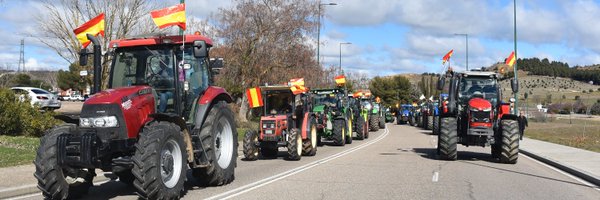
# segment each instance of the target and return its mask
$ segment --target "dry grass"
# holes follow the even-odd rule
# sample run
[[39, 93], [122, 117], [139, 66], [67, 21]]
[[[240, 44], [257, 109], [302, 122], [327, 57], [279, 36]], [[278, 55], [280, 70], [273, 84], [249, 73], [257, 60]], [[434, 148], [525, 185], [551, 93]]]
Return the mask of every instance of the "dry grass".
[[600, 123], [591, 120], [581, 119], [558, 119], [551, 122], [542, 123], [534, 122], [530, 122], [528, 127], [525, 131], [525, 136], [531, 138], [550, 142], [569, 146], [588, 150], [596, 152], [600, 152]]

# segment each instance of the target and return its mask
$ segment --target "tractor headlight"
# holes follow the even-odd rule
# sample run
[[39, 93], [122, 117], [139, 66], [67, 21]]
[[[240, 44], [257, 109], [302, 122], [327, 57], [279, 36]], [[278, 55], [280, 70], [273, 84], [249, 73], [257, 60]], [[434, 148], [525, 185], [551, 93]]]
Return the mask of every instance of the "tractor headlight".
[[365, 105], [365, 107], [367, 110], [371, 110], [372, 108], [373, 107], [369, 104]]
[[80, 126], [83, 127], [118, 127], [118, 122], [116, 116], [105, 116], [101, 117], [83, 118], [80, 118]]
[[265, 123], [263, 123], [262, 126], [262, 128], [267, 128], [267, 124]]
[[508, 100], [512, 103], [513, 103], [517, 100], [513, 97]]

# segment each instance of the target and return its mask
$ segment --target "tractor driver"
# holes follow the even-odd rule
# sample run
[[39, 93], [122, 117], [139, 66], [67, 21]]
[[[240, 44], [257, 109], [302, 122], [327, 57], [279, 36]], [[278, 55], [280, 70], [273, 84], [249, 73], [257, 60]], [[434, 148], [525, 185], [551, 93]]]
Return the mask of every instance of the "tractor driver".
[[159, 63], [157, 63], [160, 69], [154, 69], [149, 77], [150, 83], [157, 91], [159, 99], [159, 106], [158, 111], [162, 113], [166, 111], [167, 106], [168, 102], [168, 99], [173, 98], [173, 84], [174, 76], [172, 66], [167, 56], [162, 58], [159, 58]]
[[289, 97], [285, 97], [283, 100], [283, 101], [279, 110], [280, 113], [291, 113], [292, 111], [292, 107]]

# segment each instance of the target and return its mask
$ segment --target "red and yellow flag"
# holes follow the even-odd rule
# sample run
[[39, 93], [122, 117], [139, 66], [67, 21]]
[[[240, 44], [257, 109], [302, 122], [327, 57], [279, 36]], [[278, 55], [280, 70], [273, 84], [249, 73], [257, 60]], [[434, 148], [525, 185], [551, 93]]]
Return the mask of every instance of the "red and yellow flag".
[[263, 106], [263, 103], [261, 91], [259, 87], [255, 87], [257, 88], [253, 88], [247, 89], [246, 94], [247, 92], [248, 101], [251, 108], [254, 108]]
[[453, 53], [453, 49], [451, 50], [443, 57], [443, 61], [442, 64], [445, 64], [451, 57]]
[[152, 18], [155, 23], [160, 29], [171, 26], [178, 26], [185, 31], [186, 27], [186, 26], [185, 4], [183, 3], [175, 6], [169, 7], [162, 9], [153, 11], [150, 13]]
[[344, 85], [346, 82], [346, 77], [344, 75], [340, 75], [335, 77], [335, 81], [337, 85]]
[[297, 78], [295, 79], [291, 79], [289, 83], [290, 89], [294, 95], [296, 95], [307, 91], [307, 89], [304, 85], [305, 83], [303, 78]]
[[103, 36], [104, 36], [105, 20], [105, 15], [106, 14], [102, 13], [97, 16], [89, 21], [83, 24], [79, 27], [73, 30], [77, 38], [80, 42], [82, 44], [83, 48], [85, 48], [92, 42], [87, 38], [87, 34], [91, 34], [95, 36], [99, 34]]
[[515, 58], [514, 51], [513, 51], [506, 60], [505, 64], [511, 67], [513, 66], [515, 62]]

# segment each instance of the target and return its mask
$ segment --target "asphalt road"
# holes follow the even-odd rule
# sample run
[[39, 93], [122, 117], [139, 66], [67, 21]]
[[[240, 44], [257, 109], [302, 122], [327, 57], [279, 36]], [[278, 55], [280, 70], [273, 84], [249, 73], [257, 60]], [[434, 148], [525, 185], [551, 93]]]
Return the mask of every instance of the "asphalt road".
[[[369, 199], [596, 199], [600, 199], [600, 189], [585, 184], [563, 173], [522, 155], [516, 165], [501, 164], [492, 159], [489, 153], [489, 148], [475, 147], [459, 147], [459, 156], [457, 161], [441, 161], [436, 159], [435, 148], [437, 138], [422, 130], [404, 125], [396, 125], [388, 124], [388, 129], [373, 133], [368, 140], [358, 141], [344, 147], [324, 146], [319, 148], [316, 157], [303, 157], [301, 161], [283, 161], [283, 150], [278, 159], [251, 161], [238, 160], [236, 171], [236, 180], [231, 184], [219, 187], [197, 188], [191, 180], [187, 185], [187, 191], [183, 199]], [[134, 189], [116, 181], [110, 181], [96, 184], [85, 199], [137, 199]], [[21, 199], [40, 199], [39, 193], [18, 198]]]

